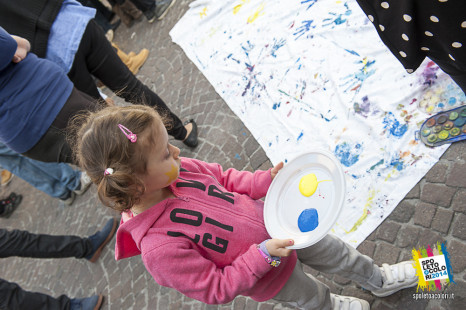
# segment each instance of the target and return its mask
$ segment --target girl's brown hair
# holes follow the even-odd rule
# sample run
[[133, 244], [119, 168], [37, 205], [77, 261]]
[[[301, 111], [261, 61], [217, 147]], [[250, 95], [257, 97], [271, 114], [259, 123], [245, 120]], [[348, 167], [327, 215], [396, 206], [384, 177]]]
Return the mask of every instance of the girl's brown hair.
[[[107, 107], [95, 112], [87, 112], [76, 117], [73, 122], [75, 144], [74, 144], [76, 160], [80, 166], [97, 186], [98, 195], [103, 204], [119, 211], [126, 211], [139, 202], [141, 196], [145, 190], [144, 184], [140, 178], [147, 170], [147, 159], [158, 135], [158, 124], [163, 121], [160, 115], [151, 107], [140, 105], [133, 105], [124, 107]], [[137, 135], [137, 141], [133, 144], [119, 128], [119, 123]], [[113, 174], [104, 175], [107, 168], [113, 169]]]

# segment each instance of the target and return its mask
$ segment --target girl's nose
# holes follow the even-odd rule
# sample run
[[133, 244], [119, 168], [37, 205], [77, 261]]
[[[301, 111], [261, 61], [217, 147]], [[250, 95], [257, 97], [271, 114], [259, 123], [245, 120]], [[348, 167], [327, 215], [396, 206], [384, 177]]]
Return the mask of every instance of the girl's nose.
[[179, 157], [180, 153], [180, 149], [178, 147], [171, 145], [172, 149], [172, 153], [174, 158], [177, 159]]

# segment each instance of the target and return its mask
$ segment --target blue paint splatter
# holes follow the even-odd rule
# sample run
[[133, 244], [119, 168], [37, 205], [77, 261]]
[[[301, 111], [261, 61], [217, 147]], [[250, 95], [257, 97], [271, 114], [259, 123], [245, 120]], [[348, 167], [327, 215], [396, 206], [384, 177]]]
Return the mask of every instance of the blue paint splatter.
[[395, 158], [397, 159], [393, 159], [390, 163], [390, 166], [394, 167], [396, 170], [401, 171], [404, 167], [404, 162], [399, 158]]
[[298, 36], [294, 39], [296, 40], [309, 31], [311, 28], [315, 28], [317, 26], [312, 26], [313, 20], [304, 20], [306, 21], [302, 21], [302, 25], [299, 27], [297, 29], [295, 33], [293, 33], [293, 35]]
[[375, 73], [375, 70], [370, 68], [375, 64], [375, 60], [370, 61], [366, 58], [365, 58], [354, 63], [361, 64], [361, 68], [352, 75], [349, 75], [343, 78], [343, 79], [348, 81], [341, 86], [349, 85], [344, 92], [347, 92], [348, 90], [355, 91], [358, 93], [363, 83], [371, 76]]
[[302, 3], [300, 4], [304, 4], [309, 3], [309, 6], [305, 9], [307, 10], [314, 5], [317, 1], [318, 0], [304, 0], [300, 2]]
[[303, 130], [298, 137], [297, 140], [298, 141], [300, 141], [302, 138], [304, 134], [303, 135]]
[[280, 107], [280, 103], [274, 103], [272, 108], [275, 110]]
[[306, 232], [313, 231], [319, 224], [318, 213], [316, 209], [312, 208], [303, 211], [300, 215], [298, 219], [298, 228], [299, 228], [301, 232]]
[[234, 61], [239, 64], [241, 62], [239, 60], [232, 57], [232, 54], [230, 54], [225, 58], [230, 59]]
[[236, 160], [237, 159], [241, 159], [240, 155], [237, 153], [235, 155]]
[[332, 28], [334, 28], [334, 25], [340, 25], [346, 22], [347, 19], [343, 18], [344, 15], [348, 16], [352, 14], [352, 12], [349, 8], [348, 4], [346, 2], [344, 5], [346, 8], [346, 12], [345, 10], [344, 14], [339, 14], [331, 12], [329, 12], [329, 15], [333, 15], [329, 18], [323, 19], [323, 26], [328, 26], [333, 25]]
[[347, 51], [349, 53], [357, 56], [360, 57], [360, 55], [356, 52], [351, 50], [345, 49], [345, 51]]
[[249, 80], [248, 83], [245, 88], [242, 94], [243, 98], [244, 97], [249, 89], [250, 89], [251, 85], [251, 80]]
[[389, 112], [385, 118], [384, 117], [383, 124], [385, 125], [384, 128], [388, 130], [390, 134], [397, 138], [401, 138], [406, 132], [408, 128], [407, 124], [405, 124], [401, 125], [400, 123], [393, 114], [392, 112]]
[[334, 152], [336, 157], [337, 157], [344, 166], [349, 167], [353, 165], [359, 160], [359, 156], [363, 149], [361, 144], [357, 143], [354, 147], [352, 147], [346, 142], [344, 142], [338, 145], [337, 145]]
[[285, 39], [280, 39], [278, 42], [274, 37], [274, 43], [272, 47], [272, 50], [271, 55], [276, 58], [277, 57], [276, 52], [278, 49], [285, 45], [286, 41]]

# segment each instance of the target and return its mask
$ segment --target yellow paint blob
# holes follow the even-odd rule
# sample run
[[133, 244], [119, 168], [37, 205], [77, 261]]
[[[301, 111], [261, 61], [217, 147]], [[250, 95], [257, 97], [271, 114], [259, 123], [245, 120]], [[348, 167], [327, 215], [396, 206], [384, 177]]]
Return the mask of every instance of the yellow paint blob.
[[325, 181], [329, 181], [331, 180], [327, 180], [317, 181], [317, 176], [313, 173], [312, 173], [302, 177], [299, 183], [299, 189], [300, 193], [306, 197], [310, 197], [311, 196], [316, 192], [318, 184]]
[[169, 179], [167, 183], [168, 184], [170, 184], [178, 178], [179, 170], [176, 166], [172, 164], [171, 166], [171, 170], [167, 172], [164, 173]]

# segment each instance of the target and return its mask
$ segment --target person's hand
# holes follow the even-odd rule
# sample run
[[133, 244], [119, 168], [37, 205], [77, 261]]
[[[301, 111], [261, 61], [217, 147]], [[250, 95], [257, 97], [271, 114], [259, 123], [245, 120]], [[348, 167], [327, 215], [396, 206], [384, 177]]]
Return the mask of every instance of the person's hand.
[[265, 244], [267, 250], [271, 256], [283, 257], [287, 257], [291, 254], [292, 250], [285, 247], [290, 246], [291, 246], [295, 243], [292, 239], [269, 239]]
[[281, 162], [276, 165], [276, 166], [271, 169], [271, 174], [272, 180], [273, 180], [280, 170], [283, 168], [284, 164], [285, 163]]
[[13, 35], [11, 36], [17, 43], [17, 49], [13, 57], [12, 62], [17, 63], [18, 63], [24, 59], [27, 55], [31, 48], [29, 41], [21, 37], [20, 37]]

